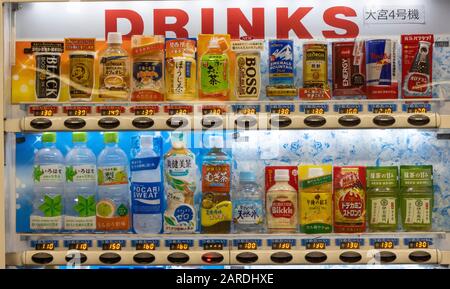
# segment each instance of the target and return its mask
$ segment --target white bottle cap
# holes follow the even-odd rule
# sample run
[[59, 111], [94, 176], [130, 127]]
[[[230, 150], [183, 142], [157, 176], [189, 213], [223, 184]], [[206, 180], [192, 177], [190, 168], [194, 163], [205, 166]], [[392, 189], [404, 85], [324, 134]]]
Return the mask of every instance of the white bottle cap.
[[210, 148], [223, 148], [224, 146], [223, 137], [221, 136], [213, 135], [209, 137], [209, 142]]
[[321, 176], [324, 174], [322, 168], [309, 168], [308, 173], [308, 178], [313, 178]]
[[122, 44], [122, 34], [119, 32], [109, 32], [107, 38], [107, 43], [110, 44]]
[[148, 135], [141, 135], [140, 138], [140, 146], [143, 147], [147, 147], [152, 148], [153, 146], [153, 140], [152, 136]]
[[208, 47], [211, 48], [220, 48], [219, 41], [219, 39], [214, 37], [210, 39]]
[[171, 135], [171, 143], [173, 148], [176, 149], [180, 149], [185, 148], [184, 136], [182, 132], [173, 132]]
[[289, 170], [279, 169], [281, 170], [275, 170], [275, 181], [289, 181], [290, 179]]

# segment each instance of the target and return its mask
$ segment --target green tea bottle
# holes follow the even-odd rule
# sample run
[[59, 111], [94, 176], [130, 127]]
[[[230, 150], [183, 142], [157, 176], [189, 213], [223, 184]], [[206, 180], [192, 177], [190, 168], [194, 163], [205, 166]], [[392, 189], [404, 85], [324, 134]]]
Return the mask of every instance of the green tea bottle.
[[398, 168], [395, 166], [389, 166], [387, 167], [367, 167], [366, 182], [367, 180], [367, 204], [369, 228], [370, 231], [397, 231], [398, 221]]
[[229, 57], [224, 51], [226, 48], [226, 44], [222, 41], [222, 46], [219, 38], [211, 38], [206, 53], [201, 56], [200, 61], [200, 93], [199, 95], [201, 99], [218, 100], [229, 100], [229, 86], [230, 78]]
[[433, 170], [431, 165], [427, 165], [423, 166], [400, 166], [400, 183], [401, 187], [400, 191], [401, 197], [401, 211], [403, 227], [405, 231], [430, 231], [432, 227], [433, 194]]

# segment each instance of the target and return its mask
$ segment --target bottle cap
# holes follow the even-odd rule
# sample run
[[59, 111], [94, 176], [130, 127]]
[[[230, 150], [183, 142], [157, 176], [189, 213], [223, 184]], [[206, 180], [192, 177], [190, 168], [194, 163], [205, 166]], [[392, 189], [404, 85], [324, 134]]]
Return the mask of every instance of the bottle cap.
[[241, 171], [239, 175], [239, 178], [241, 182], [254, 182], [256, 179], [255, 173], [251, 171]]
[[211, 48], [221, 48], [219, 44], [219, 39], [214, 37], [210, 39], [208, 47]]
[[152, 148], [153, 146], [153, 137], [149, 135], [141, 135], [140, 138], [140, 146], [143, 147], [147, 147]]
[[87, 133], [85, 132], [73, 132], [72, 135], [72, 142], [75, 143], [86, 143], [87, 141]]
[[172, 147], [176, 149], [180, 149], [185, 148], [184, 137], [184, 136], [182, 132], [172, 132], [171, 137], [171, 141]]
[[122, 34], [119, 32], [109, 32], [107, 38], [107, 43], [110, 44], [122, 44]]
[[309, 168], [308, 173], [308, 178], [313, 178], [318, 177], [324, 175], [322, 168]]
[[275, 170], [275, 181], [289, 181], [290, 179], [289, 170], [286, 170], [282, 169], [280, 170]]
[[118, 143], [118, 136], [117, 132], [105, 132], [104, 135], [104, 142], [105, 144], [110, 143]]
[[210, 148], [222, 148], [224, 147], [224, 143], [223, 138], [222, 136], [215, 135], [211, 135], [209, 138], [209, 142]]
[[47, 143], [56, 143], [56, 133], [52, 132], [47, 132], [42, 134], [42, 139], [41, 137], [42, 142]]

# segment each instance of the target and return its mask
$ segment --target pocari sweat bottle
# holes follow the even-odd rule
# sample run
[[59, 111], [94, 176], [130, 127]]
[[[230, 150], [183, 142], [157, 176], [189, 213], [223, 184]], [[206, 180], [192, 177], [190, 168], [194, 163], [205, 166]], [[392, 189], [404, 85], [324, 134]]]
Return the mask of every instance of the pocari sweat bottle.
[[64, 184], [64, 158], [60, 150], [56, 148], [56, 133], [49, 133], [43, 133], [41, 140], [42, 142], [42, 148], [38, 150], [34, 157], [33, 178], [34, 182], [33, 193], [33, 210], [30, 219], [30, 227], [32, 231], [58, 231], [62, 229], [63, 221], [63, 206]]
[[140, 135], [140, 148], [136, 154], [135, 158], [131, 160], [130, 168], [131, 172], [131, 187], [133, 224], [134, 232], [142, 234], [151, 234], [160, 233], [162, 228], [162, 197], [163, 189], [161, 175], [160, 161], [161, 157], [153, 150], [153, 137], [149, 135]]
[[66, 177], [65, 198], [65, 208], [64, 229], [71, 231], [94, 231], [96, 228], [96, 208], [97, 180], [96, 157], [92, 150], [86, 146], [87, 136], [87, 132], [73, 132], [72, 137], [73, 147], [66, 156], [66, 168], [65, 173]]

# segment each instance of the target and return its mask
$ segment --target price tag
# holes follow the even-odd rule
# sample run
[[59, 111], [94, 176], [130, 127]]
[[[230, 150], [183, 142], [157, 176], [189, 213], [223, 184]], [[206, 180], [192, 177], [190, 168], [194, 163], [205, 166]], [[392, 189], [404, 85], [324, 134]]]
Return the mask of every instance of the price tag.
[[362, 105], [358, 104], [342, 104], [338, 105], [334, 105], [334, 111], [340, 114], [357, 114], [363, 110]]
[[302, 246], [306, 246], [304, 247], [308, 250], [322, 250], [326, 249], [326, 247], [330, 245], [330, 239], [303, 239], [302, 242]]
[[368, 109], [370, 111], [375, 114], [391, 114], [397, 111], [397, 105], [395, 104], [369, 104]]
[[340, 243], [340, 249], [360, 249], [360, 242], [358, 241], [345, 241]]
[[121, 106], [101, 106], [97, 107], [97, 112], [99, 113], [103, 116], [120, 116], [122, 112], [123, 114], [125, 111], [125, 107]]
[[67, 116], [86, 116], [91, 113], [91, 107], [89, 106], [70, 106], [68, 107], [63, 107], [63, 112], [67, 114]]
[[119, 242], [113, 242], [111, 243], [106, 243], [102, 245], [102, 250], [121, 250], [122, 246]]
[[170, 115], [186, 115], [192, 112], [192, 106], [180, 105], [170, 105], [164, 107], [164, 112], [168, 113]]
[[193, 240], [166, 240], [166, 247], [167, 247], [171, 250], [189, 250], [192, 246], [193, 248]]
[[135, 247], [136, 250], [141, 250], [145, 251], [150, 250], [155, 250], [158, 246], [159, 248], [159, 240], [132, 240], [132, 247]]
[[51, 117], [58, 112], [58, 107], [56, 106], [31, 106], [29, 109], [31, 115], [35, 116], [46, 117]]
[[223, 239], [218, 240], [218, 239], [209, 239], [204, 240], [200, 240], [199, 242], [199, 245], [205, 250], [223, 250], [223, 248], [227, 246], [228, 241]]
[[157, 106], [135, 106], [137, 107], [132, 107], [130, 108], [130, 112], [134, 114], [136, 116], [149, 116], [154, 115], [154, 114], [159, 112], [159, 107]]
[[404, 244], [408, 246], [408, 248], [413, 249], [426, 249], [433, 245], [433, 239], [431, 238], [408, 238], [404, 239]]
[[90, 240], [67, 240], [65, 241], [64, 242], [64, 246], [68, 248], [70, 250], [74, 250], [85, 251], [89, 249], [92, 245], [92, 241]]
[[126, 241], [124, 240], [98, 240], [98, 247], [101, 247], [103, 251], [104, 250], [120, 250], [126, 245]]
[[299, 110], [300, 112], [304, 112], [306, 114], [323, 114], [329, 110], [329, 106], [326, 104], [311, 104], [309, 105], [300, 105], [300, 109]]
[[260, 112], [260, 105], [233, 105], [232, 108], [234, 113], [238, 114], [249, 115], [255, 115]]
[[370, 239], [370, 245], [373, 246], [374, 249], [394, 249], [399, 243], [399, 239]]
[[237, 250], [255, 250], [262, 245], [262, 241], [259, 239], [249, 239], [247, 240], [233, 240], [233, 245], [239, 249]]
[[270, 112], [271, 114], [288, 115], [295, 111], [295, 106], [293, 105], [286, 105], [280, 104], [282, 105], [267, 105], [266, 108], [266, 112]]
[[288, 250], [292, 249], [292, 247], [296, 245], [296, 240], [294, 239], [268, 239], [266, 244], [274, 250]]
[[404, 112], [416, 114], [421, 113], [429, 113], [427, 112], [431, 111], [431, 104], [427, 103], [410, 103], [408, 104], [403, 104], [402, 109]]
[[51, 251], [58, 247], [58, 241], [56, 240], [31, 240], [30, 242], [30, 246], [36, 250], [51, 250]]
[[202, 109], [202, 115], [222, 115], [227, 110], [223, 107], [219, 106], [203, 106]]
[[35, 249], [38, 250], [51, 250], [51, 251], [55, 249], [55, 244], [52, 242], [48, 243], [39, 243], [35, 245]]

